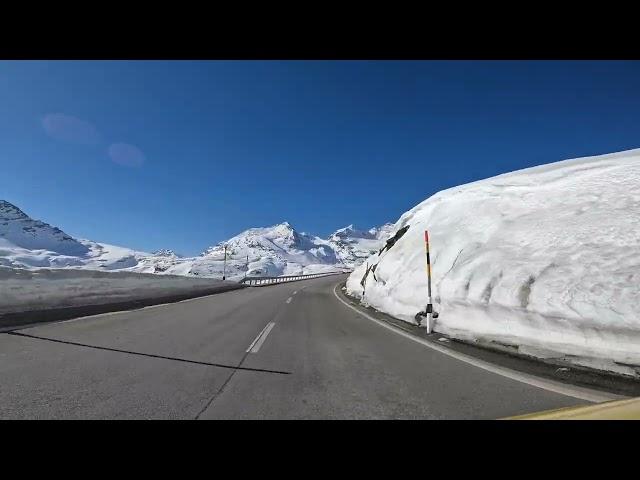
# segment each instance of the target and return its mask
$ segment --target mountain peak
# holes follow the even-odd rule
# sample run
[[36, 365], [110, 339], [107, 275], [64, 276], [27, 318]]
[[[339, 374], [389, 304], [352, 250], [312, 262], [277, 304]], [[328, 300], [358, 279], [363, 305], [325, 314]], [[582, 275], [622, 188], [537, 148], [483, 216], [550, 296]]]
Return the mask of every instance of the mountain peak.
[[329, 238], [345, 238], [349, 237], [356, 238], [374, 238], [370, 232], [364, 231], [359, 230], [355, 228], [353, 224], [351, 224], [346, 227], [336, 230]]
[[393, 232], [395, 224], [391, 223], [385, 223], [384, 225], [370, 229], [369, 232], [371, 234], [376, 238], [380, 240], [386, 240]]
[[0, 219], [7, 220], [11, 220], [26, 219], [30, 218], [24, 212], [14, 205], [9, 202], [4, 200], [0, 200]]
[[386, 224], [379, 227], [374, 227], [367, 231], [359, 230], [352, 223], [346, 227], [337, 230], [329, 236], [327, 242], [331, 245], [340, 261], [347, 266], [354, 267], [362, 263], [367, 258], [381, 248], [384, 241], [389, 235], [393, 228], [393, 224]]
[[151, 253], [156, 256], [171, 257], [181, 257], [181, 255], [176, 254], [173, 250], [169, 249], [160, 249], [153, 252]]
[[283, 231], [295, 231], [295, 229], [288, 221], [284, 221], [271, 227], [271, 229]]
[[16, 247], [28, 250], [42, 250], [65, 255], [84, 255], [89, 252], [87, 247], [58, 228], [30, 217], [17, 207], [6, 200], [0, 200], [0, 236], [3, 240]]

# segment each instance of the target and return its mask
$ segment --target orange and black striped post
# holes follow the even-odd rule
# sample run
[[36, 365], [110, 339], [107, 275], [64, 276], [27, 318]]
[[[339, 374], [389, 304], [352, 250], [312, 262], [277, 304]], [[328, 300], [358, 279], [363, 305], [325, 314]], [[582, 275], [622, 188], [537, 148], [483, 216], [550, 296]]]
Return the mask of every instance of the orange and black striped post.
[[430, 260], [429, 241], [429, 237], [428, 232], [426, 229], [424, 233], [425, 242], [426, 260], [426, 265], [428, 281], [428, 302], [425, 313], [427, 314], [427, 334], [431, 333], [432, 325], [432, 314], [433, 310], [432, 301], [431, 278], [431, 265]]

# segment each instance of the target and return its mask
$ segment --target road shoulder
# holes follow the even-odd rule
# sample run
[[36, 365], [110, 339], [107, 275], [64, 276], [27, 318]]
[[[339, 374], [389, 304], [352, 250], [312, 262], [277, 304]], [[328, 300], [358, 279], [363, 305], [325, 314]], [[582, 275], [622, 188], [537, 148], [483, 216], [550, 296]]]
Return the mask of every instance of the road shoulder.
[[340, 282], [334, 286], [334, 293], [337, 298], [360, 314], [380, 323], [402, 335], [408, 336], [430, 347], [467, 362], [505, 376], [571, 396], [597, 402], [602, 401], [618, 400], [623, 398], [640, 396], [640, 382], [615, 375], [610, 375], [584, 368], [560, 366], [529, 357], [493, 350], [457, 340], [436, 332], [428, 335], [423, 328], [415, 326], [369, 307], [361, 305], [356, 299], [348, 296], [342, 289], [346, 283]]

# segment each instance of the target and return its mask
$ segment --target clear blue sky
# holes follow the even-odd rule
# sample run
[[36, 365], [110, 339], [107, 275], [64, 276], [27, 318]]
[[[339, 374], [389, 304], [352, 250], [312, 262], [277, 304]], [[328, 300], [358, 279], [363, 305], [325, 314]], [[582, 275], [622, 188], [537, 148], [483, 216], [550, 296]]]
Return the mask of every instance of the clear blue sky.
[[194, 254], [247, 228], [289, 221], [298, 229], [324, 236], [351, 222], [364, 229], [397, 219], [403, 212], [441, 189], [537, 164], [640, 147], [640, 62], [503, 62], [297, 61], [117, 62], [0, 62], [0, 198], [14, 203], [28, 213], [77, 236], [149, 251], [168, 247], [184, 254]]

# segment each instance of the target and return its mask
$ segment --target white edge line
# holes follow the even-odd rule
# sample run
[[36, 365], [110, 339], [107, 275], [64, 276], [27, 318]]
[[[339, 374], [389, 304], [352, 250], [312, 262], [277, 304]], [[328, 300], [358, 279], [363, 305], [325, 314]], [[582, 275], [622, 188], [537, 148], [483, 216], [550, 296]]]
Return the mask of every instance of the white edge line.
[[367, 314], [340, 298], [336, 291], [338, 283], [333, 290], [334, 295], [341, 303], [368, 319], [398, 334], [439, 352], [471, 365], [513, 380], [567, 396], [596, 403], [624, 399], [629, 397], [594, 390], [582, 387], [573, 386], [550, 380], [496, 365], [446, 348], [415, 336]]
[[251, 353], [257, 353], [266, 339], [270, 332], [273, 328], [275, 326], [275, 322], [270, 322], [265, 329], [259, 338], [259, 339], [255, 344], [252, 349], [251, 347]]

